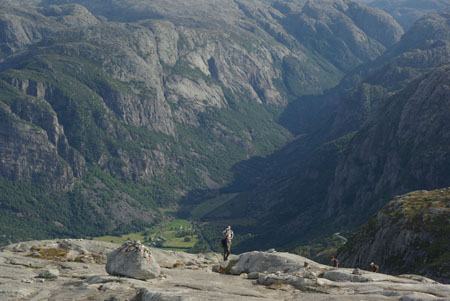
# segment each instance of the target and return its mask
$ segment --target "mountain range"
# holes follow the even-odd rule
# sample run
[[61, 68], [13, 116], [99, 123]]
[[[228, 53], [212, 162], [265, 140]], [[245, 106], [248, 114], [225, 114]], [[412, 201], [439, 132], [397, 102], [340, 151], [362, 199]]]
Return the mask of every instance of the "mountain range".
[[178, 210], [178, 215], [198, 221], [206, 240], [215, 245], [220, 228], [230, 223], [238, 234], [234, 247], [237, 252], [272, 247], [289, 249], [339, 231], [348, 231], [365, 222], [395, 195], [419, 189], [434, 189], [449, 186], [448, 87], [450, 39], [450, 15], [445, 13], [446, 1], [433, 1], [425, 8], [408, 1], [374, 1], [366, 4], [345, 0], [306, 0], [284, 1], [254, 0], [219, 1], [69, 0], [1, 0], [0, 5], [0, 213], [1, 243], [20, 240], [67, 236], [93, 236], [137, 230], [160, 221], [168, 211]]
[[[321, 100], [327, 107], [335, 107], [328, 119], [315, 131], [302, 137], [268, 158], [251, 162], [239, 169], [243, 174], [239, 181], [249, 177], [245, 173], [250, 169], [263, 170], [267, 176], [250, 183], [248, 187], [231, 186], [229, 190], [231, 200], [217, 208], [204, 219], [213, 224], [218, 220], [233, 217], [253, 217], [254, 225], [244, 222], [243, 228], [252, 234], [252, 238], [241, 245], [244, 250], [261, 244], [267, 247], [275, 242], [281, 245], [292, 247], [302, 241], [306, 242], [317, 236], [346, 230], [362, 223], [383, 206], [387, 200], [395, 195], [414, 190], [447, 187], [449, 182], [448, 129], [448, 113], [446, 109], [448, 100], [446, 78], [449, 55], [448, 25], [449, 15], [430, 15], [421, 19], [404, 35], [400, 41], [376, 60], [360, 67], [341, 81], [341, 87], [324, 93]], [[347, 88], [349, 82], [355, 83], [353, 87]]]

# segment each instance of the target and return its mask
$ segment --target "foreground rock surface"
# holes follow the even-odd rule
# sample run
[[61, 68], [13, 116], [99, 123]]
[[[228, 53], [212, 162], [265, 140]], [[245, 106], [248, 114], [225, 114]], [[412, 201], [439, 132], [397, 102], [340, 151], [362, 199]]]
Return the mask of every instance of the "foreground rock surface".
[[[0, 250], [0, 300], [404, 300], [450, 300], [450, 285], [444, 285], [418, 275], [401, 275], [397, 277], [360, 270], [355, 274], [353, 269], [333, 269], [297, 255], [273, 251], [269, 252], [260, 252], [256, 251], [232, 256], [229, 261], [223, 262], [218, 254], [192, 254], [154, 249], [142, 252], [150, 252], [153, 260], [160, 264], [160, 275], [153, 279], [143, 280], [109, 275], [106, 271], [107, 256], [125, 247], [138, 247], [144, 251], [144, 246], [130, 242], [121, 246], [113, 244], [87, 240], [49, 240], [45, 241], [32, 241], [8, 246]], [[47, 275], [51, 273], [54, 277], [44, 278], [39, 275]]]

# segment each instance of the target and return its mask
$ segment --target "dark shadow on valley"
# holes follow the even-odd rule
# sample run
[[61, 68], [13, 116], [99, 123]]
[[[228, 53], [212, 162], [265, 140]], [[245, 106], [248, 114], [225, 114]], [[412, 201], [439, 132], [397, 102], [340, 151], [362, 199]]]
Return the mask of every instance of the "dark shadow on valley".
[[241, 161], [232, 166], [233, 177], [233, 181], [224, 187], [218, 189], [194, 190], [189, 192], [180, 203], [189, 206], [199, 204], [205, 200], [213, 198], [221, 194], [237, 193], [265, 187], [274, 178], [279, 178], [282, 174], [286, 175], [285, 171], [286, 167], [295, 167], [322, 142], [327, 138], [327, 130], [333, 115], [336, 102], [337, 94], [333, 92], [322, 95], [309, 95], [300, 97], [288, 104], [284, 111], [280, 116], [278, 123], [290, 131], [296, 138], [291, 142], [266, 157], [256, 156], [244, 161]]
[[[232, 167], [233, 181], [227, 185], [218, 189], [190, 191], [180, 202], [182, 207], [178, 214], [184, 218], [196, 218], [191, 215], [191, 210], [203, 202], [227, 195], [226, 201], [197, 219], [201, 221], [214, 222], [237, 218], [256, 218], [267, 217], [257, 221], [257, 226], [236, 225], [235, 229], [240, 233], [252, 233], [266, 231], [276, 238], [269, 241], [258, 235], [240, 244], [235, 250], [240, 251], [252, 250], [256, 247], [268, 247], [285, 245], [301, 232], [325, 232], [323, 227], [311, 228], [313, 214], [315, 215], [323, 209], [321, 201], [325, 198], [327, 185], [332, 181], [337, 157], [334, 151], [322, 146], [329, 138], [329, 129], [331, 125], [339, 97], [338, 93], [334, 91], [323, 95], [310, 95], [301, 97], [289, 104], [279, 118], [278, 122], [295, 135], [295, 139], [278, 150], [266, 157], [257, 156], [237, 163]], [[303, 216], [303, 221], [298, 223], [299, 216]]]

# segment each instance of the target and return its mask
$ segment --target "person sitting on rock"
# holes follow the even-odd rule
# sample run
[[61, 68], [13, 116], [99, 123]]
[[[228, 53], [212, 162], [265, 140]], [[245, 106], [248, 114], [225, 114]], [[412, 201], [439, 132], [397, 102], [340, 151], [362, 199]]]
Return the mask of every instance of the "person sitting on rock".
[[374, 273], [378, 272], [379, 268], [379, 266], [372, 262], [370, 265], [370, 268], [371, 272], [376, 272]]
[[234, 237], [234, 233], [231, 229], [231, 226], [227, 226], [227, 228], [223, 231], [222, 232], [223, 237], [222, 242], [224, 261], [226, 261], [231, 252], [230, 251], [231, 245], [231, 241]]
[[337, 268], [339, 267], [339, 263], [338, 259], [333, 256], [331, 256], [331, 266]]

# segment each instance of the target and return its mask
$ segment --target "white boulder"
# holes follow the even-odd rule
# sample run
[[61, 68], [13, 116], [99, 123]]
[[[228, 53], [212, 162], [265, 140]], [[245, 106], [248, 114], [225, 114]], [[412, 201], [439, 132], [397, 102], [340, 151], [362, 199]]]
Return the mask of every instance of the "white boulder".
[[132, 241], [127, 241], [120, 247], [107, 255], [106, 270], [108, 274], [118, 276], [123, 276], [143, 280], [157, 278], [160, 274], [160, 267], [154, 256], [149, 248], [143, 245], [138, 241], [130, 242]]

